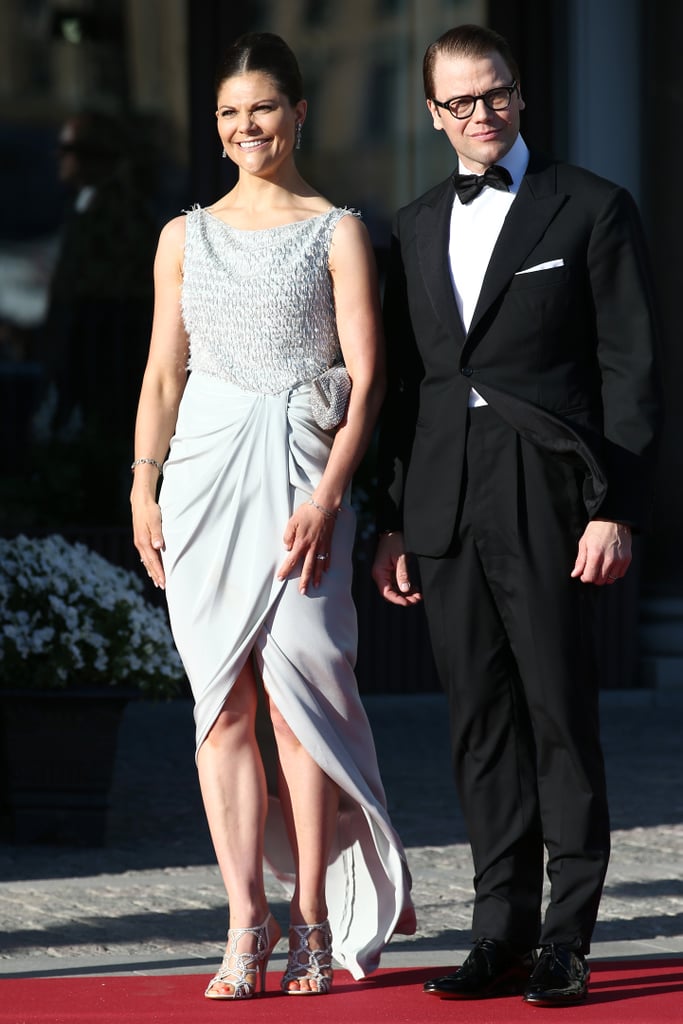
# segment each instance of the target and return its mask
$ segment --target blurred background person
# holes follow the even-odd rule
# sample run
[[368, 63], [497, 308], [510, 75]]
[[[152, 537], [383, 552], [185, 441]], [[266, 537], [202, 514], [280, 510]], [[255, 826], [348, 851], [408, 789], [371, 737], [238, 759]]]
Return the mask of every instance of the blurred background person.
[[[63, 442], [79, 444], [81, 462], [88, 463], [86, 504], [126, 514], [126, 478], [112, 472], [112, 466], [126, 461], [137, 396], [137, 385], [144, 368], [152, 311], [152, 268], [158, 228], [150, 197], [153, 160], [135, 140], [127, 124], [111, 114], [88, 110], [70, 116], [61, 127], [58, 144], [58, 175], [70, 197], [50, 286], [47, 314], [43, 335], [43, 358], [46, 370], [47, 398], [40, 419], [43, 432]], [[103, 430], [107, 439], [107, 465], [94, 481], [90, 474], [100, 465]]]

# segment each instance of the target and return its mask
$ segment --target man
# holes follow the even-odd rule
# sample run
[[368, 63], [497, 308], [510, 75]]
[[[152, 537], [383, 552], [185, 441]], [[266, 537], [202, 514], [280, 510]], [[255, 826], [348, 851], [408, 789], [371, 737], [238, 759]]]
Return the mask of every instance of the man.
[[[424, 62], [425, 91], [435, 130], [443, 131], [458, 157], [459, 173], [398, 212], [385, 298], [390, 387], [380, 439], [381, 532], [373, 575], [386, 600], [407, 606], [423, 598], [439, 675], [449, 696], [454, 770], [475, 864], [474, 948], [459, 971], [427, 982], [425, 991], [451, 999], [521, 992], [529, 1004], [563, 1006], [586, 998], [589, 970], [586, 962], [609, 855], [609, 825], [598, 717], [598, 685], [591, 631], [596, 588], [617, 583], [630, 567], [631, 533], [645, 520], [658, 406], [653, 374], [654, 321], [644, 244], [635, 205], [625, 190], [584, 170], [530, 154], [518, 130], [524, 106], [518, 68], [505, 40], [482, 26], [464, 25], [444, 33], [427, 51]], [[541, 911], [544, 847], [552, 892], [543, 920]], [[407, 553], [418, 556], [419, 585]]]

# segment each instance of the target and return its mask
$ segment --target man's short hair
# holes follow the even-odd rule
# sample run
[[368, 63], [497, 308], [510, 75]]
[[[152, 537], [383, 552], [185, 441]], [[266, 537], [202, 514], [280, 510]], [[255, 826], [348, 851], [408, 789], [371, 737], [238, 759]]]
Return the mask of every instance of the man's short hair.
[[519, 68], [507, 40], [495, 31], [483, 26], [472, 24], [464, 24], [448, 30], [429, 46], [423, 59], [423, 80], [426, 99], [434, 99], [434, 69], [438, 56], [459, 57], [474, 59], [483, 59], [495, 51], [501, 56], [510, 70], [513, 80], [519, 82]]

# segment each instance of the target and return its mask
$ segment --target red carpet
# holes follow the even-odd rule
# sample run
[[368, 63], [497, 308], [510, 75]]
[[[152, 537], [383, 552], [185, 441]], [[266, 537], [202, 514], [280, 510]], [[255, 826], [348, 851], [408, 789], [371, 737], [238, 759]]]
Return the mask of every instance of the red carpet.
[[202, 996], [204, 976], [192, 975], [87, 977], [43, 979], [3, 979], [0, 984], [0, 1021], [4, 1024], [116, 1024], [123, 1021], [132, 1024], [207, 1024], [239, 1020], [257, 1024], [305, 1024], [310, 1021], [325, 1024], [429, 1024], [446, 1021], [462, 1024], [517, 1024], [523, 1022], [563, 1021], [567, 1024], [598, 1022], [602, 1024], [662, 1024], [683, 1021], [683, 959], [593, 962], [590, 1000], [584, 1005], [559, 1011], [526, 1006], [519, 997], [473, 1002], [443, 1001], [421, 993], [422, 981], [441, 972], [437, 969], [383, 969], [364, 982], [356, 983], [345, 972], [337, 971], [332, 995], [317, 998], [287, 997], [279, 993], [279, 973], [269, 974], [267, 995], [239, 1004], [205, 1000]]

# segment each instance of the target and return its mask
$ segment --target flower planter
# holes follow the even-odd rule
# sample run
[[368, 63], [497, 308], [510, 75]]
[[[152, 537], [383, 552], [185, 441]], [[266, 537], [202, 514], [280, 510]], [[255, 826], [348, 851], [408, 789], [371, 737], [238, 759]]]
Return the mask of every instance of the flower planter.
[[0, 826], [0, 837], [21, 843], [40, 842], [100, 845], [105, 839], [109, 788], [113, 773], [118, 730], [124, 706], [134, 695], [166, 699], [178, 693], [185, 674], [172, 641], [165, 611], [146, 601], [140, 576], [114, 565], [79, 542], [71, 544], [59, 535], [37, 538], [0, 537]]
[[98, 847], [105, 842], [110, 788], [114, 769], [118, 732], [123, 712], [131, 694], [119, 691], [107, 692], [99, 689], [90, 691], [35, 692], [0, 690], [0, 764], [3, 770], [0, 785], [0, 835], [4, 840], [16, 843], [48, 843]]

